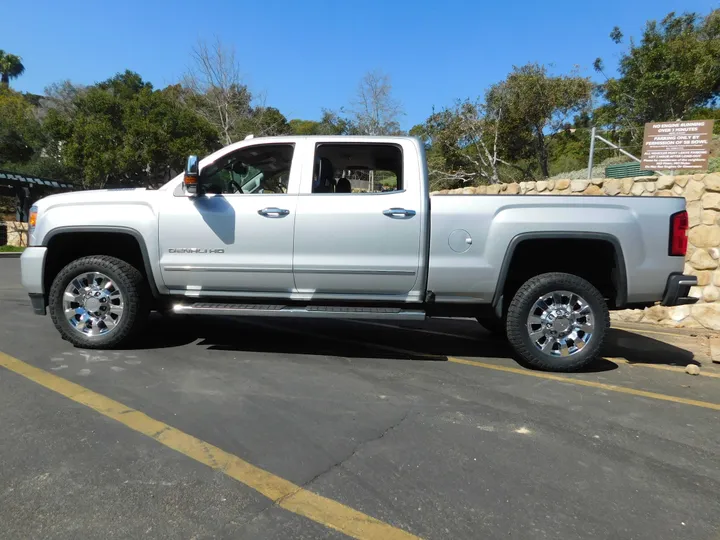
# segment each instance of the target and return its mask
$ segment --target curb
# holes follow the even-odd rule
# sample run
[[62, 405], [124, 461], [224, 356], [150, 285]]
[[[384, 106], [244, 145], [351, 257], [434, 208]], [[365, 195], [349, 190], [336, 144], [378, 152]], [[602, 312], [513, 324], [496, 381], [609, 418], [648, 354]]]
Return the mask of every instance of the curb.
[[0, 259], [5, 259], [3, 258], [12, 259], [18, 259], [22, 256], [22, 252], [9, 252], [7, 253], [0, 253]]

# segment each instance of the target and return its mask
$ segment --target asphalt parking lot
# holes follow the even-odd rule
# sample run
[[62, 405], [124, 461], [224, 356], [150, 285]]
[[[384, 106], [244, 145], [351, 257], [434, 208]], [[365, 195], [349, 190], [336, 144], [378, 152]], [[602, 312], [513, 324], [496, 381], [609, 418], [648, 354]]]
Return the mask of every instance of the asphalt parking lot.
[[[313, 538], [574, 539], [720, 539], [720, 378], [709, 374], [692, 377], [668, 366], [693, 361], [688, 350], [614, 329], [606, 356], [583, 374], [558, 375], [533, 372], [516, 365], [503, 342], [490, 338], [476, 322], [442, 320], [410, 325], [347, 322], [153, 318], [137, 348], [119, 351], [76, 350], [60, 339], [48, 318], [34, 316], [20, 284], [18, 259], [0, 259], [0, 453], [0, 538], [234, 538], [265, 539]], [[635, 361], [655, 362], [661, 370], [631, 363]]]

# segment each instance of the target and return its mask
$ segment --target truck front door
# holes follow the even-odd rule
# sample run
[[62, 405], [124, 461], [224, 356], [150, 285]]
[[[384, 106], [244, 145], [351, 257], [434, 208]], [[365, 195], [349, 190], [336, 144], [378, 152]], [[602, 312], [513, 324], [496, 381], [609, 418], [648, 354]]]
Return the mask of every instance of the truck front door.
[[415, 151], [406, 154], [401, 143], [338, 142], [334, 139], [327, 142], [309, 143], [303, 148], [304, 160], [295, 227], [295, 240], [293, 261], [295, 281], [299, 295], [310, 298], [330, 298], [380, 300], [421, 300], [423, 287], [420, 246], [424, 215], [420, 185], [421, 176]]
[[247, 146], [228, 154], [201, 171], [206, 194], [192, 198], [178, 192], [161, 209], [159, 219], [160, 266], [165, 284], [171, 291], [189, 295], [232, 295], [289, 297], [294, 289], [292, 266], [294, 223], [300, 170], [295, 164], [294, 144], [276, 143]]

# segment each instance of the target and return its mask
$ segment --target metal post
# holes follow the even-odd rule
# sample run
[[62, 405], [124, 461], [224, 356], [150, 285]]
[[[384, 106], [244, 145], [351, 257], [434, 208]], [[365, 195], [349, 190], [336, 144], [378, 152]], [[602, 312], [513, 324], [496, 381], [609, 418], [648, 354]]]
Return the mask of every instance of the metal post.
[[29, 217], [30, 203], [30, 190], [26, 187], [16, 187], [16, 222], [27, 222]]
[[595, 142], [596, 132], [596, 127], [592, 127], [591, 134], [590, 149], [589, 153], [588, 168], [588, 175], [587, 177], [589, 181], [592, 177], [592, 173], [594, 153]]

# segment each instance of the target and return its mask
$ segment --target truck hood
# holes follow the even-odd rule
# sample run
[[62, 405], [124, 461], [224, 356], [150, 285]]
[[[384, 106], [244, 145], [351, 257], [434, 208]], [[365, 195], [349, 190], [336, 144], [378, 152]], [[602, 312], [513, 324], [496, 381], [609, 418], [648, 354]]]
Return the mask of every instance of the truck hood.
[[109, 189], [78, 191], [51, 195], [38, 200], [34, 204], [40, 212], [44, 211], [55, 206], [95, 203], [121, 203], [147, 201], [154, 191], [143, 188], [123, 188], [119, 189]]

